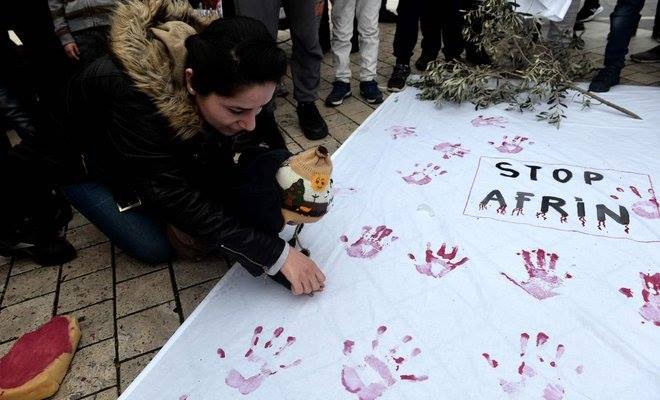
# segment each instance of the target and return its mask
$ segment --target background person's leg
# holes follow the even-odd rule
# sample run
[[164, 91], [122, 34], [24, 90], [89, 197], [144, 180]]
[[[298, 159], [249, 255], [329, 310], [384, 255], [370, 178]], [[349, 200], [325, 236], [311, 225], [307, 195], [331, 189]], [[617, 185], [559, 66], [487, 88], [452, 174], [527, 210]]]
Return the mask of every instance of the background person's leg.
[[419, 21], [421, 11], [420, 6], [420, 0], [400, 0], [397, 9], [398, 16], [393, 44], [393, 53], [396, 58], [396, 63], [400, 64], [409, 65], [418, 37]]
[[607, 67], [613, 67], [620, 70], [625, 66], [625, 59], [633, 31], [641, 16], [640, 12], [644, 4], [645, 0], [618, 0], [615, 8], [610, 17], [610, 29], [605, 54], [604, 65]]
[[93, 224], [100, 230], [119, 248], [130, 256], [140, 261], [152, 264], [162, 263], [171, 259], [174, 254], [173, 250], [167, 238], [164, 224], [142, 206], [125, 212], [119, 212], [114, 198], [108, 187], [98, 182], [87, 182], [78, 184], [66, 186], [64, 191], [71, 204]]
[[233, 0], [236, 15], [250, 17], [258, 20], [263, 23], [274, 38], [277, 39], [279, 16], [279, 11], [281, 3], [280, 0]]
[[548, 31], [548, 41], [551, 47], [558, 50], [568, 48], [573, 38], [573, 29], [581, 3], [581, 0], [572, 0], [572, 1], [562, 21], [550, 21]]
[[336, 0], [333, 2], [332, 15], [333, 35], [332, 44], [333, 64], [336, 81], [340, 81], [349, 84], [351, 76], [350, 63], [351, 39], [353, 32], [353, 21], [355, 16], [356, 0]]
[[[462, 34], [463, 22], [463, 17], [460, 12], [460, 0], [445, 0], [441, 2], [437, 2], [434, 8], [439, 9], [441, 32], [443, 47], [443, 53], [446, 61], [452, 60], [460, 56], [463, 51], [463, 38]], [[422, 17], [422, 27], [434, 23], [427, 17]], [[428, 16], [428, 12], [422, 15]], [[433, 0], [426, 0], [429, 1], [433, 2]]]
[[361, 60], [360, 79], [361, 83], [375, 80], [377, 71], [379, 39], [379, 29], [378, 20], [380, 5], [378, 0], [357, 0], [357, 7], [358, 29], [359, 35]]

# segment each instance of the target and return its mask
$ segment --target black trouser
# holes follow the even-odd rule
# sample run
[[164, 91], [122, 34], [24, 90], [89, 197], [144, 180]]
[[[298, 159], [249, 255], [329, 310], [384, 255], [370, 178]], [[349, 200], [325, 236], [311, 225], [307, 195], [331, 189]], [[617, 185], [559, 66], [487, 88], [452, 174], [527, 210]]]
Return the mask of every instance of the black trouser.
[[78, 32], [73, 32], [73, 35], [80, 52], [80, 59], [79, 68], [88, 64], [100, 57], [107, 54], [109, 46], [108, 45], [109, 26], [89, 28]]
[[398, 18], [393, 46], [397, 64], [409, 64], [418, 38], [418, 30], [421, 22], [422, 40], [421, 45], [423, 53], [432, 57], [438, 54], [444, 41], [443, 53], [447, 59], [460, 55], [463, 49], [462, 30], [462, 19], [460, 15], [460, 0], [401, 0], [397, 8]]

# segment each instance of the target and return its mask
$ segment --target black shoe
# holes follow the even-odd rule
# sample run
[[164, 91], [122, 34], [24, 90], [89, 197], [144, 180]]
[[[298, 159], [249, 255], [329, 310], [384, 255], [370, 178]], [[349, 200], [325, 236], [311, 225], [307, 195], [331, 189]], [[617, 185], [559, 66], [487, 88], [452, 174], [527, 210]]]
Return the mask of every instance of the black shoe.
[[379, 88], [377, 83], [374, 79], [370, 81], [365, 81], [360, 83], [360, 93], [363, 98], [370, 104], [379, 104], [383, 102], [383, 95]]
[[329, 107], [333, 107], [338, 106], [342, 104], [344, 100], [352, 95], [350, 83], [338, 81], [334, 81], [333, 84], [333, 88], [331, 92], [328, 96], [325, 101], [325, 105]]
[[604, 11], [603, 7], [599, 5], [599, 6], [592, 8], [587, 8], [583, 7], [578, 13], [576, 18], [576, 22], [586, 22], [591, 20]]
[[20, 257], [28, 256], [37, 263], [43, 266], [51, 266], [64, 264], [76, 258], [77, 254], [73, 246], [65, 238], [56, 238], [51, 240], [37, 244], [29, 244], [21, 243], [20, 245], [12, 246], [0, 245], [0, 255], [7, 257], [13, 256]]
[[427, 68], [429, 63], [436, 60], [437, 56], [430, 56], [432, 55], [422, 53], [415, 63], [415, 67], [420, 71], [424, 72]]
[[328, 136], [328, 128], [326, 123], [320, 114], [314, 102], [299, 102], [297, 108], [297, 113], [299, 120], [300, 126], [305, 137], [310, 140], [318, 140]]
[[619, 84], [620, 80], [620, 71], [618, 68], [606, 66], [597, 73], [592, 80], [589, 86], [589, 90], [593, 92], [607, 92], [613, 86]]
[[384, 23], [396, 23], [398, 18], [397, 14], [396, 14], [391, 11], [386, 9], [384, 10], [380, 9], [382, 10], [379, 13], [379, 22]]
[[393, 72], [388, 82], [388, 90], [392, 92], [398, 92], [402, 90], [406, 85], [406, 81], [411, 72], [410, 66], [406, 64], [396, 64], [394, 67]]
[[575, 22], [573, 30], [575, 31], [573, 32], [580, 31], [584, 31], [585, 29], [585, 27], [584, 22]]
[[638, 63], [656, 63], [660, 62], [660, 46], [657, 46], [645, 52], [636, 53], [630, 56], [631, 60]]
[[485, 51], [474, 50], [470, 49], [466, 51], [465, 60], [468, 63], [475, 65], [486, 65], [490, 64], [490, 59]]

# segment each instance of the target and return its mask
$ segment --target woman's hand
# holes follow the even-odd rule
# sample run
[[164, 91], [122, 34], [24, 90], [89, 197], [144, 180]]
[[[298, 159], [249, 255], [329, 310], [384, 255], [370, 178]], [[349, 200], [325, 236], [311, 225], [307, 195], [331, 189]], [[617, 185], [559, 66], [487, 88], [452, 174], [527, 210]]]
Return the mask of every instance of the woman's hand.
[[80, 52], [75, 42], [71, 42], [64, 45], [64, 50], [68, 58], [69, 58], [74, 61], [79, 61]]
[[284, 265], [281, 270], [284, 276], [288, 279], [291, 284], [291, 290], [294, 295], [307, 294], [311, 294], [314, 292], [323, 290], [325, 280], [325, 276], [314, 262], [295, 248], [291, 248]]

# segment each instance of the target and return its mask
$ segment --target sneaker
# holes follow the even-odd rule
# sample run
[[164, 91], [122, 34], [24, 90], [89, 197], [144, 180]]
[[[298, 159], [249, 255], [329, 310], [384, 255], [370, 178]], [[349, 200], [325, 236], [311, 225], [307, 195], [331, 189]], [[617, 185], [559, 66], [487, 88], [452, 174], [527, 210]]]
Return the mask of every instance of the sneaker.
[[334, 107], [342, 104], [344, 100], [352, 95], [350, 83], [338, 81], [334, 81], [333, 84], [333, 88], [331, 92], [328, 96], [325, 101], [325, 105], [329, 107]]
[[620, 80], [620, 71], [618, 68], [606, 66], [597, 73], [592, 80], [589, 86], [589, 90], [593, 92], [608, 92], [611, 87], [619, 84]]
[[630, 56], [631, 60], [638, 63], [656, 63], [660, 62], [660, 46], [657, 46], [645, 52], [636, 53]]
[[586, 22], [591, 20], [595, 18], [596, 16], [604, 11], [603, 7], [599, 5], [598, 7], [590, 8], [582, 8], [578, 13], [576, 18], [576, 22]]
[[377, 83], [374, 79], [370, 81], [365, 81], [360, 83], [360, 93], [363, 98], [370, 104], [379, 104], [383, 102], [383, 95], [379, 88]]
[[406, 81], [411, 72], [410, 66], [406, 64], [396, 64], [394, 67], [393, 72], [388, 82], [388, 90], [392, 92], [398, 92], [402, 90], [406, 85]]
[[436, 60], [437, 57], [422, 53], [415, 63], [415, 67], [420, 71], [424, 72], [427, 68], [429, 63]]
[[297, 114], [299, 119], [299, 123], [305, 137], [310, 140], [318, 140], [328, 136], [328, 128], [326, 123], [320, 114], [314, 102], [299, 102], [297, 108]]

